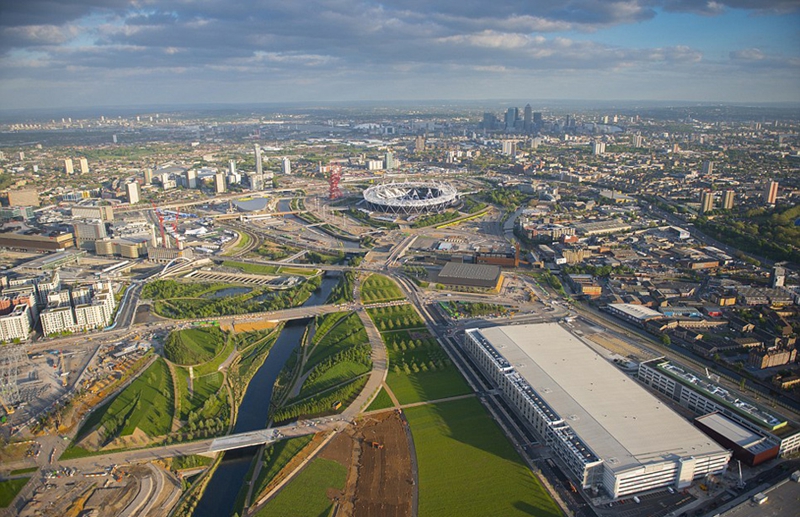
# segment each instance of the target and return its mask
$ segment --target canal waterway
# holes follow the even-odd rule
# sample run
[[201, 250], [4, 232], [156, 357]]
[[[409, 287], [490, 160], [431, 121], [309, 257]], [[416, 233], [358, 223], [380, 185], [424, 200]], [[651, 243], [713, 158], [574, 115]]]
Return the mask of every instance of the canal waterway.
[[[288, 321], [264, 362], [250, 382], [240, 405], [233, 433], [247, 432], [265, 428], [267, 423], [274, 383], [283, 367], [293, 351], [299, 346], [309, 319]], [[256, 447], [242, 450], [226, 452], [221, 463], [209, 481], [205, 491], [192, 517], [226, 517], [231, 515], [236, 499], [257, 449]], [[338, 278], [325, 276], [320, 286], [302, 306], [307, 307], [324, 304], [332, 289], [338, 283]]]

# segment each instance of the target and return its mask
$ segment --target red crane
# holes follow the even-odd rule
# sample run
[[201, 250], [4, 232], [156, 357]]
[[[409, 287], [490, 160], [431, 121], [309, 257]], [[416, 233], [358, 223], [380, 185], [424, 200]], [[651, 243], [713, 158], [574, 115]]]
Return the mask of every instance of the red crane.
[[154, 201], [152, 204], [154, 212], [158, 218], [161, 238], [162, 238], [162, 246], [166, 248], [167, 246], [167, 241], [164, 228], [164, 219], [163, 215], [155, 204]]
[[179, 212], [179, 208], [176, 208], [175, 219], [173, 225], [173, 229], [175, 233], [177, 239], [178, 231], [179, 217], [180, 213]]

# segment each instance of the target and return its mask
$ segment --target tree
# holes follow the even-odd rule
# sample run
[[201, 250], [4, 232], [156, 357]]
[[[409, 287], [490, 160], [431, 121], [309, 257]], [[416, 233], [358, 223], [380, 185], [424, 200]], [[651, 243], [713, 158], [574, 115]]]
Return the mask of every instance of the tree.
[[662, 334], [660, 337], [660, 339], [663, 345], [668, 346], [671, 344], [671, 340], [670, 336], [666, 334]]

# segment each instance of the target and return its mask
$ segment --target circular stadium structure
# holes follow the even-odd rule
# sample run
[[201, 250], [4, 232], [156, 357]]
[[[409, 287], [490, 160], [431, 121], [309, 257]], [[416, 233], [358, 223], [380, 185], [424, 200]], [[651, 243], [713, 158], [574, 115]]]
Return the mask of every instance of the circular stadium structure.
[[458, 193], [455, 187], [445, 183], [429, 181], [405, 181], [407, 182], [389, 183], [370, 187], [363, 192], [363, 197], [370, 209], [395, 214], [413, 214], [439, 212], [452, 205], [456, 202]]

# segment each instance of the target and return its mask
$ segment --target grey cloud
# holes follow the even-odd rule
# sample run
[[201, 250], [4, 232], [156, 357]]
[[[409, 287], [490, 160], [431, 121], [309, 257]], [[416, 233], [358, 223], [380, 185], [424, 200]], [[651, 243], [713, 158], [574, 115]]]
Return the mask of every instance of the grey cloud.
[[700, 14], [713, 15], [720, 14], [727, 8], [743, 9], [759, 13], [788, 13], [795, 12], [800, 10], [800, 1], [796, 0], [666, 0], [663, 4], [666, 11], [687, 12]]

